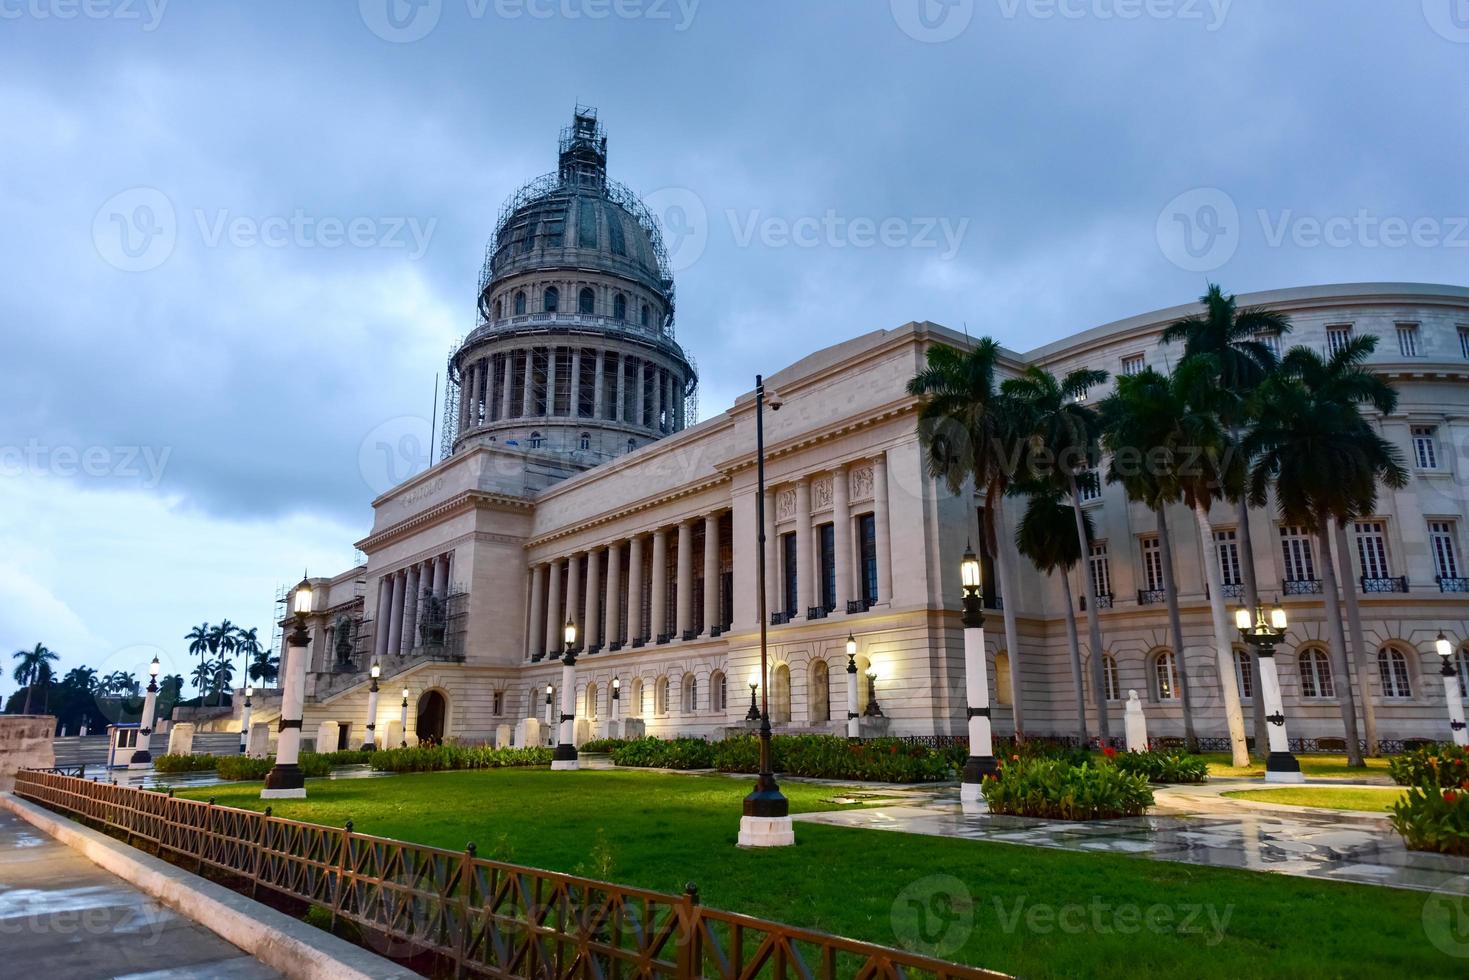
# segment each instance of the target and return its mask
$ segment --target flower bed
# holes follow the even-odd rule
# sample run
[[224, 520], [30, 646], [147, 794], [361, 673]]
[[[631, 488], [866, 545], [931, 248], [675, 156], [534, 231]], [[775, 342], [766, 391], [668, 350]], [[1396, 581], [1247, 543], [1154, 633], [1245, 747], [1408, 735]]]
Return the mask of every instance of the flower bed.
[[619, 738], [590, 739], [579, 747], [579, 752], [583, 754], [607, 754], [618, 748], [625, 746], [631, 740]]
[[[780, 735], [772, 737], [772, 764], [775, 772], [791, 776], [862, 781], [908, 782], [940, 781], [955, 778], [957, 768], [948, 750], [940, 751], [890, 738], [853, 743], [841, 737], [818, 735]], [[611, 748], [611, 759], [617, 766], [681, 769], [716, 769], [723, 772], [754, 773], [759, 769], [759, 739], [754, 736], [739, 736], [715, 742], [692, 738], [665, 740], [649, 737], [622, 742]]]
[[682, 770], [714, 768], [714, 749], [710, 742], [694, 738], [679, 738], [663, 740], [651, 736], [627, 741], [611, 751], [611, 759], [616, 766], [678, 769]]
[[1395, 782], [1410, 787], [1404, 797], [1394, 805], [1391, 821], [1409, 849], [1465, 856], [1469, 856], [1469, 750], [1449, 744], [1425, 747], [1404, 754], [1390, 761], [1390, 772]]
[[553, 752], [551, 748], [542, 746], [493, 748], [488, 746], [467, 746], [450, 743], [434, 746], [422, 746], [380, 750], [368, 755], [367, 761], [374, 770], [393, 772], [418, 772], [550, 765]]
[[1418, 787], [1444, 787], [1458, 789], [1469, 777], [1469, 749], [1461, 748], [1450, 743], [1436, 746], [1429, 746], [1404, 753], [1389, 761], [1389, 770], [1392, 777], [1399, 785]]
[[[262, 779], [275, 763], [274, 757], [252, 758], [241, 755], [181, 754], [159, 756], [154, 759], [155, 772], [170, 774], [215, 770], [222, 780], [243, 780]], [[331, 769], [342, 766], [366, 763], [373, 753], [357, 750], [323, 753], [302, 753], [299, 764], [306, 775], [317, 776], [327, 775]]]
[[1141, 752], [1129, 752], [1117, 754], [1113, 759], [1116, 767], [1124, 772], [1143, 775], [1149, 782], [1162, 784], [1191, 783], [1204, 783], [1208, 776], [1206, 761], [1198, 756], [1192, 756], [1180, 749], [1166, 749]]
[[214, 770], [216, 766], [216, 757], [211, 754], [166, 754], [154, 757], [153, 766], [156, 772], [172, 774]]
[[992, 813], [1063, 820], [1096, 820], [1140, 816], [1154, 803], [1153, 794], [1143, 774], [1124, 771], [1108, 756], [1077, 766], [1069, 765], [1065, 760], [1049, 758], [1023, 758], [1016, 753], [1008, 762], [1002, 763], [998, 775], [985, 779], [982, 791]]

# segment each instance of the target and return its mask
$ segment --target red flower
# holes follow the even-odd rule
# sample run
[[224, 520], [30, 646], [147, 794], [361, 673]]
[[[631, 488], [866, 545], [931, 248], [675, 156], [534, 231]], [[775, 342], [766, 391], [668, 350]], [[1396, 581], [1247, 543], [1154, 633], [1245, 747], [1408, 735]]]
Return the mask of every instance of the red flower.
[[1454, 790], [1445, 790], [1443, 793], [1443, 798], [1445, 802], [1452, 805], [1456, 802], [1458, 795]]
[[890, 746], [890, 754], [897, 754], [898, 750], [898, 746]]
[[1108, 758], [1113, 758], [1117, 755], [1115, 748], [1108, 746], [1103, 749], [1104, 756]]

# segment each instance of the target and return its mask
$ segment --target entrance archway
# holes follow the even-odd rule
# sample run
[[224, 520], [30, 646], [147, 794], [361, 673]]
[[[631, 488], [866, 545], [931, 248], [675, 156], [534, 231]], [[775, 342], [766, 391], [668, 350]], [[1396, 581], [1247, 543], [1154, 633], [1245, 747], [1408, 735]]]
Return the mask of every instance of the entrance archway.
[[419, 697], [415, 731], [420, 744], [432, 742], [436, 744], [443, 742], [445, 719], [447, 707], [444, 695], [436, 690], [429, 690]]

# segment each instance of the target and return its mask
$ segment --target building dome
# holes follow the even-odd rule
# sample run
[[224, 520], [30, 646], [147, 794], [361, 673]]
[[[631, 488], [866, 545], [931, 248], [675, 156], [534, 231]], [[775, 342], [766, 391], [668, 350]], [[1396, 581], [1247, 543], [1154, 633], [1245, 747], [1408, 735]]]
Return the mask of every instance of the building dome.
[[450, 453], [469, 443], [490, 443], [552, 456], [576, 469], [596, 464], [682, 428], [693, 420], [698, 372], [674, 336], [675, 288], [658, 224], [636, 194], [606, 176], [607, 139], [592, 109], [577, 107], [572, 124], [560, 134], [558, 170], [527, 183], [506, 202], [497, 221], [479, 281], [477, 326], [449, 358], [450, 397], [446, 405], [445, 447]]

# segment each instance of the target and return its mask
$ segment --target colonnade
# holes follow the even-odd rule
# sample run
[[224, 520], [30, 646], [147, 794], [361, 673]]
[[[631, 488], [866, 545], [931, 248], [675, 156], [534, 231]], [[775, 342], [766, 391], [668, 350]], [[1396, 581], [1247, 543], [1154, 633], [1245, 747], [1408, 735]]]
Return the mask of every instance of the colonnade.
[[453, 554], [445, 553], [407, 565], [379, 577], [375, 619], [374, 658], [380, 660], [386, 656], [405, 656], [418, 646], [417, 636], [420, 599], [429, 594], [441, 602], [447, 598]]

